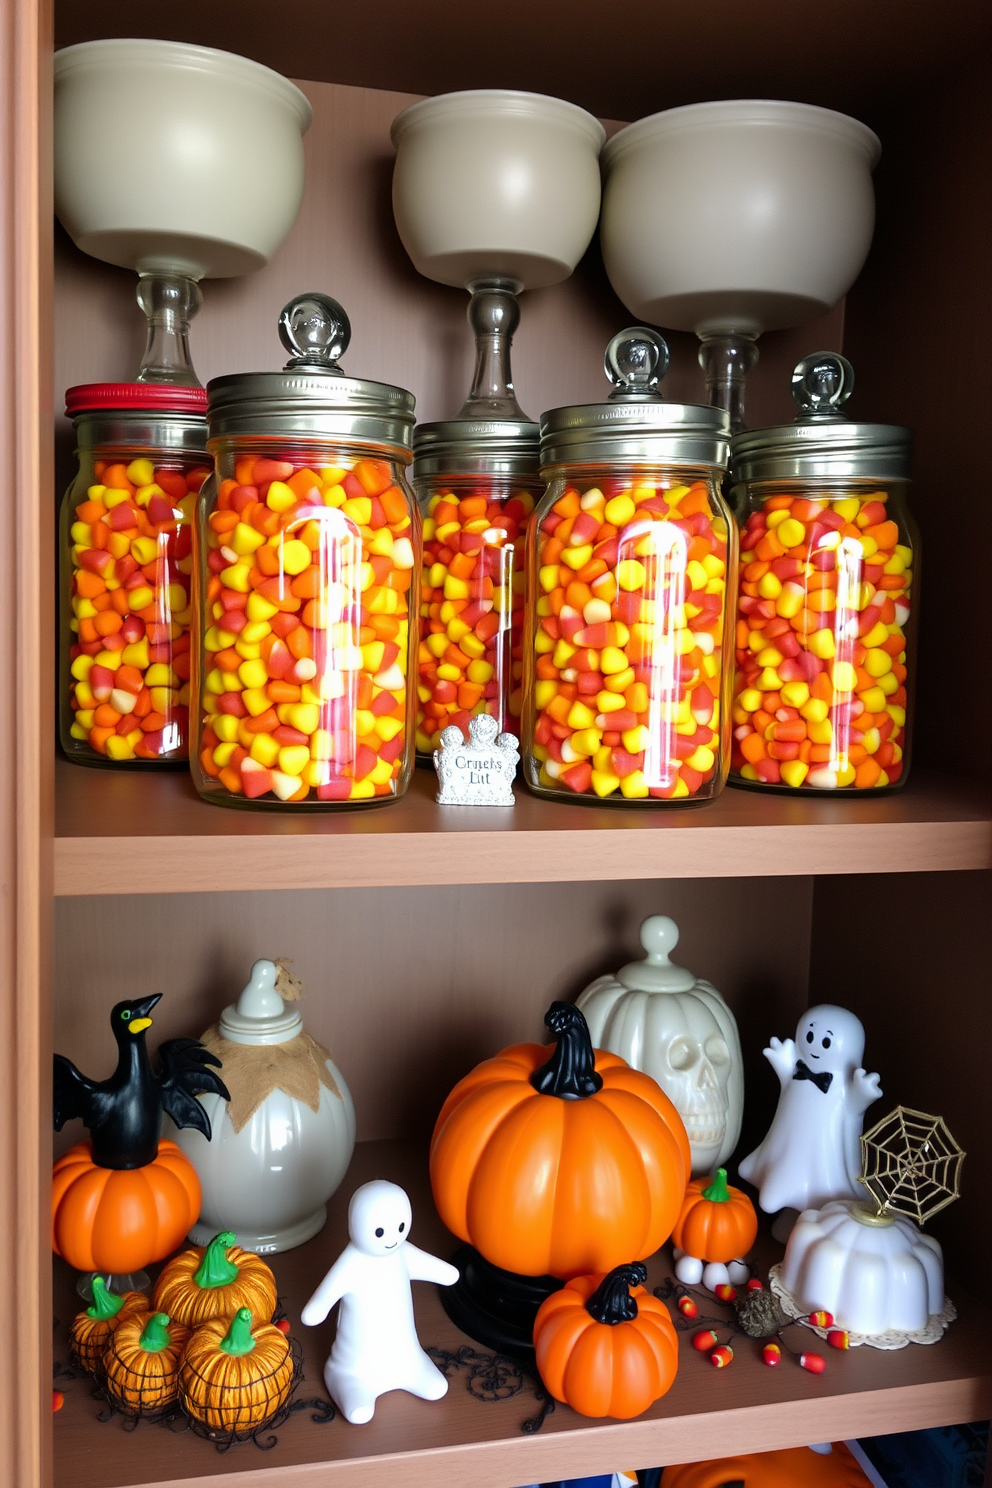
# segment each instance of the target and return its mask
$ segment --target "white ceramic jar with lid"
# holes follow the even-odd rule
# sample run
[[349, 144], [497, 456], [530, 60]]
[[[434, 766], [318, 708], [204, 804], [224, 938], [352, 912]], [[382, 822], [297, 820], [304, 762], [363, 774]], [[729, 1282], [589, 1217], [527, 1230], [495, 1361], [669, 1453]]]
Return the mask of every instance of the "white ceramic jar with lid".
[[326, 1202], [342, 1181], [352, 1157], [357, 1124], [350, 1091], [326, 1050], [306, 1033], [292, 999], [299, 994], [299, 985], [280, 964], [264, 958], [254, 963], [250, 979], [239, 998], [203, 1036], [203, 1043], [220, 1058], [231, 1100], [208, 1094], [201, 1098], [211, 1120], [211, 1140], [190, 1128], [173, 1135], [197, 1170], [204, 1194], [199, 1221], [189, 1235], [194, 1244], [204, 1244], [220, 1230], [233, 1230], [244, 1248], [264, 1254], [295, 1248], [318, 1232], [326, 1220]]
[[679, 938], [678, 926], [669, 916], [653, 915], [644, 921], [639, 934], [647, 958], [629, 963], [613, 975], [596, 978], [576, 1001], [585, 1016], [594, 1045], [623, 1057], [631, 1066], [652, 1076], [674, 1103], [686, 1127], [691, 1149], [693, 1176], [708, 1175], [728, 1161], [739, 1139], [743, 1110], [743, 1068], [739, 1036], [734, 1015], [715, 986], [669, 960]]

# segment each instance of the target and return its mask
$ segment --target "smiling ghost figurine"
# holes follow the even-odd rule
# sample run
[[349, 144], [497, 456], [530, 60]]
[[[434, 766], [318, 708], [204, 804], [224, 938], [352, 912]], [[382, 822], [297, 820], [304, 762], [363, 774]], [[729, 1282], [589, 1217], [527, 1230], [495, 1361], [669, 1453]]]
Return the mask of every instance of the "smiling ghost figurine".
[[760, 1208], [770, 1215], [784, 1209], [818, 1208], [830, 1200], [857, 1197], [863, 1192], [857, 1180], [861, 1170], [860, 1139], [865, 1111], [881, 1094], [878, 1074], [867, 1075], [862, 1065], [865, 1038], [863, 1025], [853, 1013], [828, 1003], [810, 1008], [799, 1022], [795, 1041], [772, 1038], [764, 1053], [779, 1078], [781, 1088], [775, 1117], [763, 1143], [738, 1166], [741, 1177], [758, 1187]]
[[371, 1420], [378, 1396], [393, 1390], [404, 1390], [428, 1401], [442, 1398], [449, 1384], [420, 1346], [415, 1329], [410, 1282], [419, 1279], [452, 1286], [459, 1274], [456, 1268], [410, 1244], [411, 1204], [404, 1190], [391, 1182], [376, 1180], [357, 1188], [349, 1204], [349, 1242], [304, 1308], [300, 1318], [307, 1327], [321, 1323], [340, 1300], [336, 1337], [323, 1374], [329, 1395], [348, 1421], [357, 1425]]

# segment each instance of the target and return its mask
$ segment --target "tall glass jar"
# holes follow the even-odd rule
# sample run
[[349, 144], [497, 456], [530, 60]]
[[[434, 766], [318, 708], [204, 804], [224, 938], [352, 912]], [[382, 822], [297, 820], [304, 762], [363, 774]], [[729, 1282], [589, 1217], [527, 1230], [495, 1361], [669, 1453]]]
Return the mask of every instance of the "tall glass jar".
[[839, 411], [853, 388], [853, 371], [845, 358], [827, 351], [803, 359], [793, 375], [793, 392], [801, 410], [794, 424], [747, 432], [733, 438], [731, 461], [732, 500], [741, 529], [731, 780], [736, 784], [783, 791], [875, 793], [903, 785], [908, 767], [919, 539], [905, 503], [912, 446], [912, 432], [905, 427], [850, 422]]
[[522, 696], [526, 532], [540, 491], [538, 426], [528, 421], [459, 419], [417, 427], [414, 438], [414, 486], [423, 517], [423, 550], [418, 677], [417, 750], [429, 760], [444, 726], [456, 724], [467, 734], [470, 717], [486, 712], [498, 720], [500, 730], [519, 737]]
[[188, 755], [193, 506], [211, 465], [206, 449], [206, 394], [202, 389], [141, 384], [89, 384], [68, 389], [65, 404], [75, 426], [78, 472], [64, 499], [60, 518], [60, 739], [65, 754], [72, 762], [101, 766], [123, 765], [157, 767], [186, 762]]
[[203, 488], [198, 509], [197, 655], [194, 670], [196, 722], [192, 770], [197, 787], [208, 800], [229, 805], [299, 809], [368, 805], [395, 799], [406, 791], [413, 763], [416, 647], [419, 592], [420, 520], [404, 473], [411, 456], [414, 397], [399, 387], [347, 378], [337, 363], [351, 336], [346, 314], [334, 300], [310, 293], [289, 303], [280, 318], [280, 336], [293, 355], [282, 373], [237, 375], [216, 379], [208, 385], [208, 418], [216, 471]]
[[721, 408], [665, 403], [656, 388], [667, 367], [667, 346], [656, 332], [637, 327], [615, 337], [606, 352], [606, 371], [617, 387], [609, 402], [553, 410], [541, 419], [542, 472], [548, 482], [528, 539], [528, 602], [522, 752], [526, 782], [538, 794], [558, 799], [649, 804], [702, 802], [720, 793], [729, 763], [729, 671], [724, 662], [736, 569], [736, 533], [719, 491], [729, 445], [729, 418]]

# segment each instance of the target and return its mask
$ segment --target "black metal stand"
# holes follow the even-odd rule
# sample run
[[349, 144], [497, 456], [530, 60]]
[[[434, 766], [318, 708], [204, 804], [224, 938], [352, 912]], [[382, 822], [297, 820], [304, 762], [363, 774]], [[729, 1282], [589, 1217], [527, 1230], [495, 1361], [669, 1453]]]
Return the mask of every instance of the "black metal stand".
[[455, 1286], [439, 1288], [439, 1294], [447, 1314], [463, 1332], [485, 1346], [497, 1352], [533, 1365], [534, 1355], [532, 1339], [534, 1319], [542, 1301], [564, 1284], [558, 1279], [550, 1276], [536, 1277], [521, 1276], [492, 1265], [473, 1247], [463, 1244], [451, 1259], [461, 1274]]

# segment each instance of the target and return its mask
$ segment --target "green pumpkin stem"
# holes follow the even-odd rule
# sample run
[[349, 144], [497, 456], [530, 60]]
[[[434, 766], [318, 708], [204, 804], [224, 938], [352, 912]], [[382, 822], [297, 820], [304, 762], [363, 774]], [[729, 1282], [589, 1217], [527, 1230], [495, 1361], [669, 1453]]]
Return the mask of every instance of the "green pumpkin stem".
[[94, 1321], [106, 1321], [116, 1316], [123, 1305], [124, 1298], [110, 1292], [101, 1276], [95, 1275], [92, 1280], [93, 1300], [91, 1306], [86, 1309], [87, 1316]]
[[254, 1351], [255, 1342], [252, 1336], [252, 1314], [250, 1308], [241, 1308], [232, 1317], [227, 1334], [219, 1345], [220, 1350], [231, 1356], [242, 1356]]
[[581, 1011], [573, 1005], [555, 1001], [545, 1016], [545, 1024], [557, 1039], [556, 1048], [548, 1062], [532, 1074], [529, 1081], [538, 1092], [567, 1100], [584, 1099], [597, 1093], [602, 1088], [602, 1077], [595, 1071], [595, 1055], [586, 1021]]
[[638, 1315], [638, 1305], [630, 1291], [631, 1287], [644, 1285], [648, 1272], [642, 1262], [621, 1264], [606, 1275], [598, 1288], [585, 1303], [586, 1310], [597, 1322], [611, 1326], [636, 1319]]
[[150, 1315], [140, 1337], [139, 1343], [142, 1350], [148, 1353], [157, 1353], [170, 1346], [171, 1340], [168, 1330], [170, 1319], [168, 1315], [160, 1312]]
[[722, 1203], [728, 1203], [731, 1197], [727, 1183], [727, 1170], [723, 1168], [718, 1168], [710, 1180], [708, 1187], [703, 1190], [701, 1197], [709, 1202]]
[[239, 1277], [239, 1268], [227, 1258], [227, 1249], [236, 1243], [236, 1236], [230, 1232], [222, 1232], [215, 1236], [208, 1245], [199, 1266], [193, 1276], [193, 1280], [199, 1288], [210, 1289], [230, 1285]]

